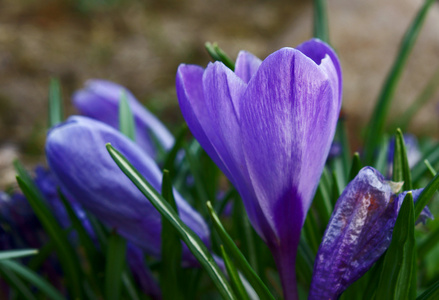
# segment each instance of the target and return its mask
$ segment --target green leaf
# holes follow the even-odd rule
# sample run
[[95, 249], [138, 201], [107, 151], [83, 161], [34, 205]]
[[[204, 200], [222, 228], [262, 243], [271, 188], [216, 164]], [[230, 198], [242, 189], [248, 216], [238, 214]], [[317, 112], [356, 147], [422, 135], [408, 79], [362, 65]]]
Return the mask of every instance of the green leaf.
[[148, 199], [151, 203], [174, 227], [178, 232], [181, 238], [186, 244], [191, 252], [197, 259], [213, 281], [223, 298], [228, 299], [236, 299], [232, 289], [207, 248], [201, 240], [178, 216], [171, 206], [146, 180], [130, 163], [124, 156], [109, 144], [105, 145], [113, 159], [127, 176]]
[[20, 298], [16, 297], [17, 299], [36, 300], [36, 299], [33, 294], [27, 286], [13, 271], [6, 267], [3, 267], [0, 263], [0, 275], [16, 293], [22, 297]]
[[393, 232], [391, 244], [387, 250], [380, 279], [376, 293], [376, 299], [410, 299], [412, 284], [412, 276], [416, 276], [416, 269], [414, 268], [415, 252], [414, 222], [415, 222], [414, 214], [413, 197], [409, 191], [405, 197], [397, 218]]
[[177, 135], [177, 137], [173, 146], [169, 152], [167, 154], [164, 160], [163, 168], [169, 171], [170, 174], [172, 178], [176, 175], [174, 171], [176, 162], [176, 158], [178, 153], [183, 147], [184, 141], [187, 134], [189, 130], [187, 125], [186, 123], [181, 126], [181, 127]]
[[49, 128], [50, 128], [62, 122], [63, 122], [64, 117], [63, 116], [63, 104], [62, 100], [61, 89], [59, 80], [55, 78], [51, 78], [49, 88]]
[[403, 135], [400, 129], [397, 129], [395, 140], [394, 152], [393, 163], [393, 167], [392, 180], [395, 182], [404, 182], [403, 189], [405, 191], [413, 189], [412, 186], [410, 169], [407, 156], [407, 153], [404, 141]]
[[[417, 182], [428, 170], [427, 166], [425, 164], [421, 159], [412, 169], [412, 176], [413, 182]], [[429, 161], [432, 165], [434, 165], [439, 162], [439, 145], [435, 145], [435, 146], [431, 148], [432, 149], [425, 154], [424, 155], [424, 159]]]
[[220, 236], [221, 240], [224, 244], [224, 246], [230, 254], [234, 260], [238, 268], [243, 274], [258, 295], [260, 299], [264, 300], [267, 299], [274, 299], [267, 287], [252, 268], [247, 260], [236, 245], [223, 226], [219, 218], [215, 212], [210, 202], [207, 202], [207, 206], [209, 214], [213, 222], [214, 227], [216, 231]]
[[298, 280], [302, 279], [305, 285], [309, 288], [311, 282], [314, 263], [314, 257], [311, 250], [304, 237], [301, 235], [297, 253], [296, 267], [296, 271]]
[[4, 251], [0, 251], [0, 261], [6, 259], [17, 258], [27, 256], [34, 255], [38, 253], [38, 250], [34, 249], [28, 249], [24, 250], [20, 250]]
[[326, 4], [326, 0], [314, 0], [314, 22], [313, 33], [314, 37], [318, 38], [323, 41], [327, 43], [329, 43], [329, 35], [328, 22]]
[[[166, 217], [162, 216], [161, 247], [160, 285], [162, 296], [164, 300], [173, 300], [184, 299], [180, 286], [181, 278], [181, 259], [182, 249], [180, 239], [177, 231], [172, 224], [168, 221]], [[166, 169], [163, 173], [162, 190], [162, 195], [176, 213], [178, 212], [173, 193], [172, 185], [169, 173]]]
[[439, 280], [438, 280], [423, 293], [418, 297], [417, 296], [416, 300], [434, 300], [439, 299]]
[[233, 263], [228, 256], [225, 250], [223, 245], [221, 245], [221, 251], [224, 261], [229, 277], [229, 279], [235, 292], [239, 299], [248, 300], [250, 299], [239, 276], [238, 272]]
[[439, 187], [439, 174], [437, 174], [428, 184], [423, 190], [419, 196], [415, 204], [415, 219], [417, 219], [420, 215], [422, 211], [427, 204], [433, 196], [436, 191]]
[[116, 300], [120, 299], [122, 283], [122, 274], [125, 267], [126, 255], [126, 240], [118, 234], [116, 232], [112, 232], [108, 238], [107, 251], [106, 258], [105, 281], [105, 299], [112, 300]]
[[47, 281], [41, 276], [27, 268], [16, 262], [11, 260], [1, 260], [0, 265], [1, 269], [6, 268], [10, 270], [40, 290], [46, 295], [48, 299], [57, 300], [65, 300], [64, 296], [58, 291]]
[[418, 254], [419, 259], [422, 261], [430, 251], [434, 249], [437, 245], [439, 238], [439, 227], [438, 227], [432, 232], [430, 232], [426, 238], [420, 242], [417, 248]]
[[27, 174], [23, 173], [24, 179], [17, 175], [17, 181], [19, 186], [45, 230], [50, 237], [54, 242], [56, 251], [60, 261], [61, 266], [67, 278], [67, 282], [73, 297], [82, 299], [81, 274], [78, 263], [78, 258], [75, 252], [71, 246], [66, 235], [42, 199], [39, 192], [36, 192], [37, 189], [32, 182], [25, 182], [31, 177]]
[[352, 161], [351, 168], [349, 174], [349, 182], [353, 180], [357, 175], [363, 166], [362, 165], [359, 153], [357, 152], [355, 152], [353, 156]]
[[126, 93], [124, 92], [121, 96], [119, 103], [119, 129], [121, 133], [122, 133], [132, 140], [135, 141], [136, 136], [135, 127], [135, 123], [133, 114], [130, 106], [128, 100]]
[[381, 144], [378, 147], [378, 153], [375, 161], [373, 165], [379, 172], [383, 174], [387, 174], [388, 172], [388, 160], [389, 142], [390, 140], [387, 134], [384, 134], [382, 138]]
[[372, 164], [373, 160], [374, 152], [380, 143], [388, 113], [398, 84], [409, 56], [413, 48], [426, 17], [427, 13], [435, 0], [426, 0], [406, 32], [402, 40], [400, 48], [391, 70], [380, 93], [379, 97], [371, 118], [369, 125], [369, 129], [366, 136], [365, 145], [365, 161], [367, 165]]
[[233, 71], [234, 71], [235, 65], [234, 63], [226, 53], [220, 48], [219, 47], [217, 43], [210, 44], [212, 43], [206, 41], [205, 46], [205, 47], [210, 56], [216, 61], [218, 61], [222, 62], [229, 68]]
[[426, 158], [424, 161], [424, 163], [428, 169], [429, 171], [432, 175], [433, 176], [434, 176], [438, 173], [437, 172], [435, 169]]

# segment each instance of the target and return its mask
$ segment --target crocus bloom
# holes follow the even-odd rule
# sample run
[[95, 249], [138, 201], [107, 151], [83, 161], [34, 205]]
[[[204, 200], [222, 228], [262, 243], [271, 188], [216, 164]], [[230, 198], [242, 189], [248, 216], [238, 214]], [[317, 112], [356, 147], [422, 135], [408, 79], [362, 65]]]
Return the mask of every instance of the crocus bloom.
[[[59, 181], [63, 190], [65, 190], [86, 209], [107, 225], [115, 229], [129, 241], [142, 248], [148, 253], [156, 256], [160, 256], [161, 232], [161, 217], [159, 213], [119, 168], [108, 153], [105, 144], [110, 143], [124, 155], [134, 166], [157, 190], [161, 189], [162, 174], [154, 160], [136, 144], [115, 129], [101, 122], [85, 117], [74, 116], [51, 130], [48, 135], [46, 143], [46, 156], [51, 169]], [[176, 192], [174, 192], [180, 216], [185, 223], [200, 236], [203, 241], [208, 244], [209, 232], [206, 224], [199, 214], [191, 208], [187, 202]], [[188, 249], [184, 248], [183, 257], [187, 260], [195, 261]]]
[[109, 81], [95, 79], [87, 81], [85, 88], [76, 92], [73, 96], [73, 100], [74, 104], [81, 114], [105, 123], [115, 128], [119, 128], [119, 103], [124, 94], [126, 96], [134, 117], [136, 132], [135, 140], [151, 157], [156, 157], [157, 145], [168, 151], [174, 145], [174, 139], [172, 135], [164, 125], [151, 113], [141, 104], [137, 100], [132, 93], [122, 86]]
[[182, 113], [191, 131], [200, 144], [235, 186], [243, 199], [246, 210], [253, 227], [269, 246], [274, 256], [279, 270], [286, 299], [296, 299], [295, 260], [301, 229], [314, 194], [333, 139], [341, 104], [341, 72], [338, 59], [332, 49], [321, 41], [315, 39], [302, 44], [295, 49], [285, 48], [275, 52], [262, 61], [247, 52], [239, 52], [234, 73], [221, 62], [210, 63], [206, 69], [193, 65], [179, 65], [176, 82], [177, 94]]
[[[310, 292], [309, 299], [337, 299], [347, 287], [362, 276], [379, 258], [390, 245], [393, 229], [406, 192], [397, 195], [396, 192], [401, 188], [402, 184], [395, 183], [388, 181], [377, 171], [370, 167], [364, 167], [348, 185], [338, 200], [326, 230], [316, 258]], [[420, 218], [432, 217], [430, 213], [426, 207]], [[415, 202], [422, 190], [412, 191]]]

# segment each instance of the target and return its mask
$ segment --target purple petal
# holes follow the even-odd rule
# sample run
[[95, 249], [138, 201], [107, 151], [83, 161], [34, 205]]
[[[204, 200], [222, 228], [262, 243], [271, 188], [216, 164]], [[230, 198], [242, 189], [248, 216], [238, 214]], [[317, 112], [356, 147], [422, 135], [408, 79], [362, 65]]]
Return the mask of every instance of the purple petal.
[[[150, 254], [158, 256], [160, 252], [160, 246], [161, 216], [143, 195], [118, 167], [107, 152], [105, 144], [110, 143], [124, 155], [133, 165], [156, 189], [160, 191], [162, 175], [154, 161], [136, 144], [114, 129], [100, 122], [84, 117], [75, 116], [70, 118], [64, 123], [51, 130], [48, 135], [46, 145], [46, 153], [49, 165], [64, 189], [78, 201], [89, 211], [109, 226], [114, 228], [130, 241], [142, 248]], [[207, 226], [201, 216], [196, 212], [175, 191], [175, 196], [180, 216], [185, 223], [199, 235], [204, 242], [208, 243], [209, 233]], [[191, 259], [189, 252], [185, 247], [185, 257]]]
[[[370, 167], [364, 167], [348, 185], [338, 200], [326, 230], [316, 258], [310, 292], [309, 299], [337, 299], [348, 286], [365, 274], [368, 269], [372, 266], [390, 245], [393, 230], [402, 201], [407, 192], [395, 195], [391, 184], [377, 171]], [[412, 191], [415, 200], [419, 195], [420, 190]]]
[[236, 75], [242, 79], [245, 83], [248, 83], [252, 77], [256, 72], [260, 66], [262, 62], [261, 60], [252, 54], [246, 51], [240, 51], [237, 58], [235, 66], [235, 71]]
[[155, 141], [158, 141], [165, 150], [169, 150], [174, 145], [174, 138], [164, 125], [142, 105], [137, 100], [127, 89], [115, 83], [108, 81], [95, 79], [87, 81], [85, 89], [76, 92], [73, 97], [73, 101], [78, 110], [84, 115], [105, 123], [117, 129], [119, 128], [119, 104], [121, 97], [125, 94], [127, 98], [134, 117], [136, 128], [136, 142], [150, 155], [155, 157], [157, 151]]

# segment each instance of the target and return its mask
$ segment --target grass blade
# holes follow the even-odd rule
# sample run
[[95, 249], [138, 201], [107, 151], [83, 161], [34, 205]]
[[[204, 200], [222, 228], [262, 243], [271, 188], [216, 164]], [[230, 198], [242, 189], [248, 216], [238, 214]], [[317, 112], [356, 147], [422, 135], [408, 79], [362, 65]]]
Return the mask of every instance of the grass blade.
[[329, 43], [329, 37], [328, 22], [326, 4], [326, 0], [314, 0], [314, 22], [313, 33], [314, 37], [318, 38], [323, 41], [327, 43]]
[[120, 299], [122, 283], [122, 274], [125, 266], [126, 256], [126, 240], [115, 232], [112, 232], [108, 238], [106, 261], [105, 278], [105, 299], [112, 300], [116, 300]]
[[221, 245], [221, 252], [224, 260], [225, 266], [229, 276], [229, 279], [235, 292], [238, 296], [239, 299], [248, 300], [250, 300], [248, 295], [240, 278], [238, 272], [235, 267], [233, 263], [228, 256], [225, 250], [223, 245]]
[[58, 300], [65, 300], [64, 296], [57, 290], [47, 281], [42, 277], [36, 273], [16, 262], [11, 260], [2, 260], [0, 263], [1, 268], [7, 268], [36, 287], [44, 293], [47, 297], [47, 299]]
[[435, 0], [425, 0], [423, 5], [410, 25], [403, 38], [399, 50], [398, 54], [383, 87], [381, 91], [370, 121], [368, 130], [365, 141], [365, 161], [367, 165], [372, 164], [375, 149], [380, 144], [388, 112], [396, 90], [398, 83], [410, 54], [414, 46], [418, 36], [426, 17], [427, 13]]
[[228, 234], [222, 224], [219, 218], [215, 212], [210, 202], [207, 202], [207, 207], [215, 229], [220, 236], [221, 240], [224, 244], [224, 247], [229, 251], [237, 266], [241, 271], [260, 298], [264, 300], [269, 299], [275, 300], [273, 296], [263, 282], [252, 268], [247, 260]]
[[394, 229], [391, 243], [386, 253], [378, 287], [376, 294], [376, 299], [410, 299], [411, 291], [412, 287], [412, 276], [416, 276], [416, 269], [414, 268], [415, 252], [416, 254], [414, 231], [414, 224], [415, 220], [414, 215], [413, 196], [409, 191], [405, 197], [397, 218]]
[[[163, 215], [162, 218], [161, 247], [160, 287], [162, 292], [163, 300], [172, 300], [185, 299], [180, 289], [181, 259], [182, 249], [180, 239], [177, 231], [169, 221]], [[173, 190], [170, 176], [168, 171], [164, 170], [163, 174], [162, 189], [162, 196], [169, 204], [173, 210], [177, 212], [177, 208], [173, 194]]]
[[16, 291], [18, 295], [21, 295], [21, 298], [16, 297], [16, 298], [21, 299], [32, 300], [36, 299], [33, 294], [23, 281], [12, 271], [8, 268], [3, 266], [0, 263], [0, 274], [3, 280], [4, 279], [8, 284], [8, 285]]
[[16, 258], [27, 256], [34, 255], [38, 253], [38, 250], [34, 249], [28, 249], [24, 250], [20, 250], [6, 251], [1, 251], [0, 254], [0, 261], [3, 260], [7, 259]]
[[[412, 176], [413, 182], [417, 182], [428, 170], [427, 166], [425, 164], [421, 159], [412, 169]], [[435, 165], [438, 161], [439, 163], [439, 145], [436, 145], [429, 151], [424, 155], [424, 159], [429, 161], [431, 165]]]
[[62, 122], [63, 122], [64, 117], [63, 116], [63, 104], [62, 100], [61, 89], [59, 80], [55, 78], [51, 78], [49, 88], [49, 128], [50, 128]]
[[207, 248], [201, 240], [178, 216], [171, 206], [145, 179], [128, 161], [124, 156], [109, 144], [105, 145], [113, 159], [121, 169], [147, 198], [151, 203], [174, 227], [178, 232], [181, 238], [186, 244], [190, 250], [210, 276], [223, 298], [228, 299], [236, 299], [232, 289]]
[[121, 96], [119, 103], [119, 129], [121, 133], [122, 133], [132, 140], [135, 141], [135, 126], [134, 117], [128, 101], [127, 97], [125, 93], [124, 92]]
[[349, 182], [354, 179], [363, 166], [362, 165], [359, 153], [357, 152], [355, 152], [353, 156], [352, 161], [351, 168], [349, 174]]
[[408, 161], [407, 155], [407, 151], [405, 146], [404, 139], [403, 135], [400, 129], [397, 129], [395, 140], [394, 152], [393, 163], [393, 167], [392, 180], [395, 182], [404, 182], [403, 191], [412, 190], [411, 173]]
[[437, 174], [428, 184], [423, 190], [421, 194], [419, 196], [415, 204], [415, 219], [417, 219], [420, 215], [422, 211], [427, 204], [433, 196], [436, 191], [439, 187], [439, 174]]
[[439, 299], [439, 280], [437, 281], [423, 293], [418, 297], [417, 296], [416, 300], [432, 300]]

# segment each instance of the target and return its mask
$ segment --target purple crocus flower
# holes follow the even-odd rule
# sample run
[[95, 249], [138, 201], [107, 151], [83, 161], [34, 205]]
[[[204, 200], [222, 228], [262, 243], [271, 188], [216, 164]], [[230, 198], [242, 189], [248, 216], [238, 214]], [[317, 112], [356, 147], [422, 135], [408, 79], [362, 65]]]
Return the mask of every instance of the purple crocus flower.
[[262, 61], [247, 52], [239, 52], [234, 73], [220, 62], [210, 63], [206, 69], [193, 65], [180, 65], [177, 72], [176, 87], [182, 113], [192, 133], [209, 155], [231, 181], [240, 193], [250, 220], [255, 229], [271, 249], [278, 267], [286, 299], [296, 299], [295, 260], [301, 229], [314, 194], [332, 142], [341, 104], [341, 69], [335, 53], [328, 45], [316, 38], [300, 45], [296, 49], [284, 48], [275, 52]]
[[[403, 200], [407, 193], [396, 194], [403, 184], [388, 181], [376, 170], [370, 167], [364, 167], [358, 174], [347, 186], [337, 202], [321, 243], [316, 257], [312, 281], [310, 290], [309, 299], [337, 299], [348, 286], [365, 274], [368, 269], [374, 264], [390, 245], [393, 229]], [[427, 207], [420, 216], [421, 220], [432, 216]], [[422, 190], [412, 191], [415, 202]]]
[[86, 82], [86, 87], [76, 92], [73, 96], [73, 100], [74, 104], [81, 114], [105, 123], [115, 128], [119, 128], [119, 102], [124, 94], [127, 99], [133, 114], [136, 128], [136, 134], [135, 139], [137, 144], [152, 157], [156, 159], [157, 151], [157, 145], [168, 151], [174, 144], [174, 138], [167, 128], [134, 97], [132, 93], [122, 86], [109, 81], [94, 79]]
[[[161, 186], [162, 174], [153, 159], [136, 144], [115, 129], [101, 122], [86, 117], [74, 116], [51, 130], [48, 135], [46, 143], [46, 154], [49, 165], [63, 188], [86, 209], [107, 225], [114, 228], [129, 241], [145, 250], [148, 254], [159, 256], [161, 240], [160, 236], [161, 228], [161, 216], [145, 197], [123, 173], [112, 159], [106, 149], [105, 144], [110, 143], [129, 159], [134, 166], [156, 189], [160, 190]], [[203, 241], [208, 245], [209, 235], [209, 230], [203, 219], [178, 193], [174, 192], [180, 216], [185, 223], [200, 236]], [[183, 249], [183, 258], [188, 262], [196, 261], [187, 248]]]

